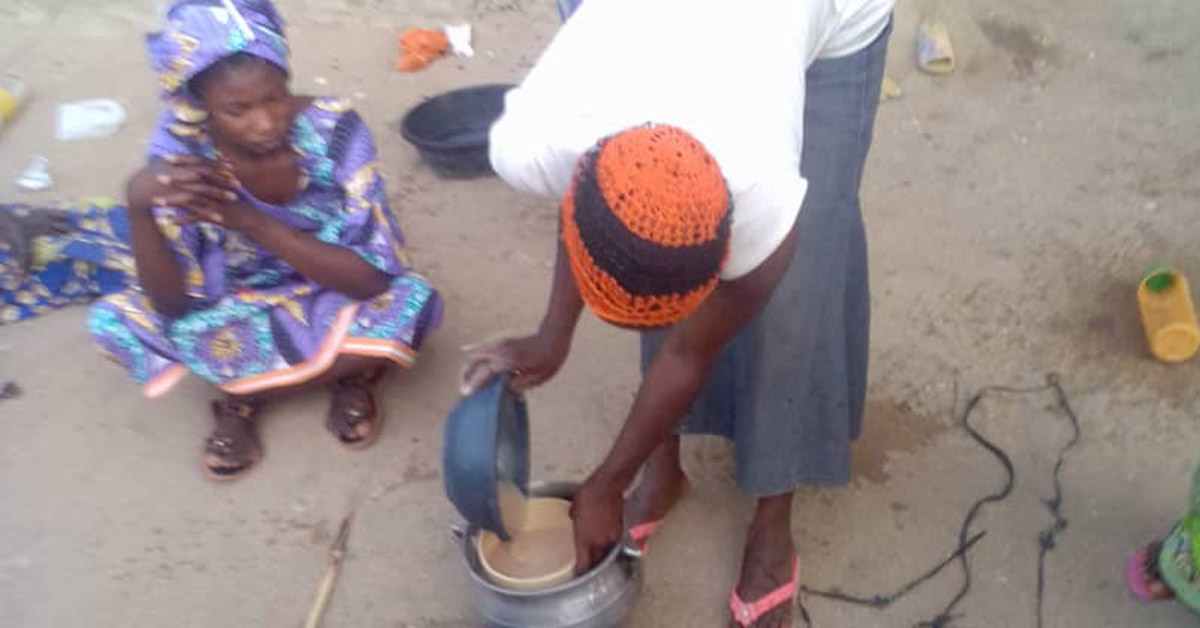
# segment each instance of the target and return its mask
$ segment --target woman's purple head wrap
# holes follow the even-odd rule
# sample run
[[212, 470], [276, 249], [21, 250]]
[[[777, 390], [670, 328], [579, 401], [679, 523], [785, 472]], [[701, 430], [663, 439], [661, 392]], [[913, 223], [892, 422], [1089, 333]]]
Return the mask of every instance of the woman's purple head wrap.
[[288, 46], [284, 34], [284, 22], [270, 0], [178, 0], [170, 5], [165, 14], [166, 24], [164, 30], [147, 36], [147, 52], [152, 68], [159, 76], [164, 100], [192, 100], [187, 84], [191, 79], [225, 57], [239, 53], [244, 53], [263, 58], [288, 73]]

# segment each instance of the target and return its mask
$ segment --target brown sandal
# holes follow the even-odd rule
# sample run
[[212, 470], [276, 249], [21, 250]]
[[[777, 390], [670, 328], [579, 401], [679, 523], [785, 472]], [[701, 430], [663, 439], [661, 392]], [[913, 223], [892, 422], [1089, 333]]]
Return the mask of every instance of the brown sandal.
[[[262, 449], [255, 427], [254, 418], [259, 408], [253, 404], [224, 400], [213, 401], [211, 406], [216, 425], [212, 433], [206, 440], [202, 460], [202, 465], [208, 477], [215, 482], [230, 482], [240, 478], [261, 459]], [[231, 433], [230, 426], [240, 424], [244, 430], [244, 434]]]
[[332, 399], [326, 422], [326, 427], [342, 445], [352, 450], [361, 450], [372, 444], [378, 437], [381, 431], [382, 413], [376, 401], [375, 391], [387, 372], [386, 368], [380, 367], [361, 372], [341, 379], [331, 385]]

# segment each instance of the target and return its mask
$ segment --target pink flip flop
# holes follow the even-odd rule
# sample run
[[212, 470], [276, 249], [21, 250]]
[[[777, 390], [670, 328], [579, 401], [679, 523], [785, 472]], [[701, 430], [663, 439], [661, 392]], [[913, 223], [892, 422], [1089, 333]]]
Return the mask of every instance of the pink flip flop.
[[742, 600], [735, 589], [731, 595], [730, 602], [730, 609], [736, 622], [744, 628], [748, 628], [763, 616], [781, 606], [792, 601], [798, 589], [799, 575], [799, 568], [798, 557], [793, 557], [793, 574], [791, 580], [773, 591], [754, 601], [747, 603]]
[[629, 535], [632, 542], [637, 549], [644, 553], [646, 552], [649, 538], [661, 527], [663, 520], [659, 520], [651, 521], [636, 525], [629, 529]]
[[1155, 543], [1142, 548], [1127, 561], [1126, 570], [1126, 581], [1130, 592], [1142, 602], [1149, 603], [1165, 600], [1173, 597], [1169, 592], [1157, 594], [1151, 592], [1145, 570], [1149, 552], [1154, 548]]

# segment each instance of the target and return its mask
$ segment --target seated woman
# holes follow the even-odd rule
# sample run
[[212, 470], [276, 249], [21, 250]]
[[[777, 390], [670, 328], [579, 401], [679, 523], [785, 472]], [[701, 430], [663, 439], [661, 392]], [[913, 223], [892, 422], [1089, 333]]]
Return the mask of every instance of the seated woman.
[[217, 425], [205, 445], [204, 468], [216, 481], [237, 478], [262, 455], [253, 421], [264, 399], [303, 387], [325, 383], [333, 393], [326, 426], [340, 442], [354, 449], [368, 445], [379, 434], [379, 415], [373, 392], [390, 364], [411, 365], [423, 340], [440, 319], [440, 299], [432, 287], [409, 267], [399, 227], [389, 209], [371, 135], [360, 117], [341, 100], [293, 95], [288, 89], [288, 48], [279, 14], [268, 0], [182, 0], [168, 8], [166, 29], [148, 37], [148, 55], [160, 77], [167, 108], [151, 140], [148, 163], [128, 183], [128, 213], [139, 286], [103, 299], [93, 307], [89, 323], [92, 334], [111, 357], [125, 366], [151, 397], [163, 395], [189, 371], [215, 384], [226, 396], [211, 405]]

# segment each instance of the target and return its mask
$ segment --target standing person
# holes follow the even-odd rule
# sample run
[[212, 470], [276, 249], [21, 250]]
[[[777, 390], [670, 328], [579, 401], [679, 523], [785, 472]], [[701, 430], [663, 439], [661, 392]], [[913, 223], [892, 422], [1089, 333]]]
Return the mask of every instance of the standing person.
[[341, 99], [295, 95], [289, 90], [288, 49], [281, 18], [269, 0], [181, 0], [167, 9], [165, 29], [148, 37], [148, 56], [160, 78], [167, 107], [151, 140], [148, 163], [128, 183], [128, 209], [139, 287], [104, 299], [93, 307], [89, 328], [105, 352], [128, 369], [150, 397], [162, 395], [190, 371], [217, 385], [225, 397], [211, 405], [216, 427], [205, 443], [203, 466], [214, 480], [230, 480], [246, 472], [261, 455], [254, 420], [264, 400], [306, 386], [328, 384], [332, 398], [325, 425], [338, 441], [350, 448], [366, 447], [378, 435], [380, 416], [373, 392], [390, 364], [411, 365], [423, 340], [438, 322], [441, 301], [427, 281], [412, 271], [377, 168], [374, 141], [363, 120]]
[[[589, 568], [619, 539], [624, 519], [636, 541], [643, 544], [683, 493], [687, 481], [679, 461], [679, 434], [720, 434], [735, 442], [738, 485], [759, 500], [745, 542], [740, 576], [730, 601], [732, 626], [791, 626], [799, 568], [790, 528], [793, 491], [804, 484], [841, 485], [850, 479], [850, 443], [859, 433], [866, 388], [869, 320], [867, 249], [858, 196], [882, 80], [893, 0], [766, 0], [759, 2], [660, 0], [588, 0], [578, 7], [520, 86], [507, 95], [506, 109], [491, 133], [491, 161], [502, 178], [520, 191], [561, 198], [560, 245], [549, 303], [537, 334], [504, 342], [469, 358], [463, 372], [463, 392], [470, 392], [497, 372], [510, 371], [517, 390], [543, 384], [563, 365], [583, 305], [610, 324], [641, 332], [643, 379], [624, 425], [600, 466], [581, 484], [573, 508], [579, 569]], [[641, 481], [626, 500], [625, 493], [641, 470]]]

